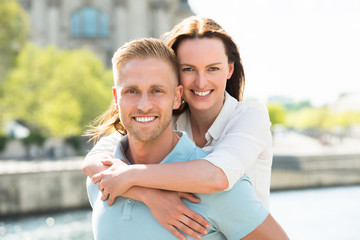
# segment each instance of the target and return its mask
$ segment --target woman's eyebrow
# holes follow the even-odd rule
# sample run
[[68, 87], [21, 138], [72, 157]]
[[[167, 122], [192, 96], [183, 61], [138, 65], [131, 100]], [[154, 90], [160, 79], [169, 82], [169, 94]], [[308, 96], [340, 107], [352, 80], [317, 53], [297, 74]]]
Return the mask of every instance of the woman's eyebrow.
[[[216, 63], [211, 63], [205, 66], [205, 67], [209, 67], [215, 65], [222, 64], [222, 62], [214, 62]], [[191, 64], [185, 63], [180, 63], [179, 66], [187, 66], [194, 67], [196, 66]]]

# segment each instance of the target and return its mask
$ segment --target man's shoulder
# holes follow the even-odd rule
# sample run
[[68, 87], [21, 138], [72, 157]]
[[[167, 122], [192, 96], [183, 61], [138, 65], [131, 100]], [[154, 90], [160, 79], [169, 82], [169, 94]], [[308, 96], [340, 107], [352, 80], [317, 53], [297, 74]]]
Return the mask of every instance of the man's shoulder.
[[202, 149], [196, 146], [195, 146], [193, 151], [191, 155], [190, 154], [190, 159], [188, 160], [201, 159], [207, 156], [209, 154]]
[[208, 153], [204, 151], [204, 150], [196, 146], [195, 143], [192, 142], [186, 133], [187, 132], [181, 131], [175, 131], [181, 138], [179, 142], [179, 144], [182, 148], [182, 151], [185, 151], [189, 153], [188, 161], [189, 160], [200, 159], [205, 157]]
[[178, 162], [184, 162], [196, 159], [200, 159], [205, 157], [207, 154], [206, 152], [199, 148], [190, 140], [185, 132], [181, 131], [175, 131], [175, 132], [180, 138], [174, 149], [168, 155], [162, 162], [163, 163]]
[[244, 176], [235, 184], [231, 190], [208, 194], [196, 194], [201, 200], [200, 204], [204, 205], [207, 210], [207, 215], [211, 217], [224, 235], [229, 239], [239, 239], [250, 233], [252, 231], [263, 222], [268, 214], [267, 210], [262, 203], [256, 196], [255, 192], [248, 177]]

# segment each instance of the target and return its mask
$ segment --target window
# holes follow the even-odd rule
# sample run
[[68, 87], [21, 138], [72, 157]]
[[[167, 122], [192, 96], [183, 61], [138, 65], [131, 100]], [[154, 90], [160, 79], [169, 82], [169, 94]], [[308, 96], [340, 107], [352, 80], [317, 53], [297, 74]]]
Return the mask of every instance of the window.
[[86, 6], [77, 11], [72, 14], [71, 19], [71, 36], [74, 37], [97, 38], [96, 37], [108, 37], [108, 18], [106, 14], [102, 11], [90, 6]]

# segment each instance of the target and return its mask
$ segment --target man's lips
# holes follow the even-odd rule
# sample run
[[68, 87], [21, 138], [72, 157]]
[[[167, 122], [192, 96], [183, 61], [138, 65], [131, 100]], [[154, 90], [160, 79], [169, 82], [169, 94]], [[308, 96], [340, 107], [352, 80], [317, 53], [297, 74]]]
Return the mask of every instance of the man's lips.
[[142, 123], [146, 123], [154, 121], [157, 117], [153, 116], [142, 116], [140, 117], [132, 117], [136, 120], [135, 121]]

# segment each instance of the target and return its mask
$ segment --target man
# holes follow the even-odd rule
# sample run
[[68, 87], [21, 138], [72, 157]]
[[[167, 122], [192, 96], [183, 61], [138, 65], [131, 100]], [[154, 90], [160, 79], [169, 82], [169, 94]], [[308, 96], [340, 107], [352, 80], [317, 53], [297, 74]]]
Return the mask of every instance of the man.
[[[175, 54], [159, 40], [151, 39], [143, 39], [127, 43], [114, 54], [113, 63], [115, 87], [113, 89], [114, 100], [118, 109], [123, 130], [127, 130], [127, 135], [120, 140], [115, 151], [115, 158], [126, 160], [128, 164], [151, 164], [187, 161], [204, 157], [206, 153], [192, 143], [184, 133], [172, 131], [172, 110], [180, 107], [182, 88], [178, 83], [177, 66]], [[196, 204], [186, 201], [186, 205], [204, 217], [210, 224], [207, 235], [203, 235], [202, 239], [287, 239], [286, 235], [257, 198], [248, 178], [244, 176], [231, 190], [209, 194], [197, 194], [202, 202]], [[167, 239], [178, 239], [158, 223], [153, 217], [149, 208], [143, 203], [130, 198], [118, 197], [111, 208], [101, 200], [103, 197], [97, 186], [88, 179], [87, 184], [89, 198], [93, 211], [93, 230], [95, 239]]]

